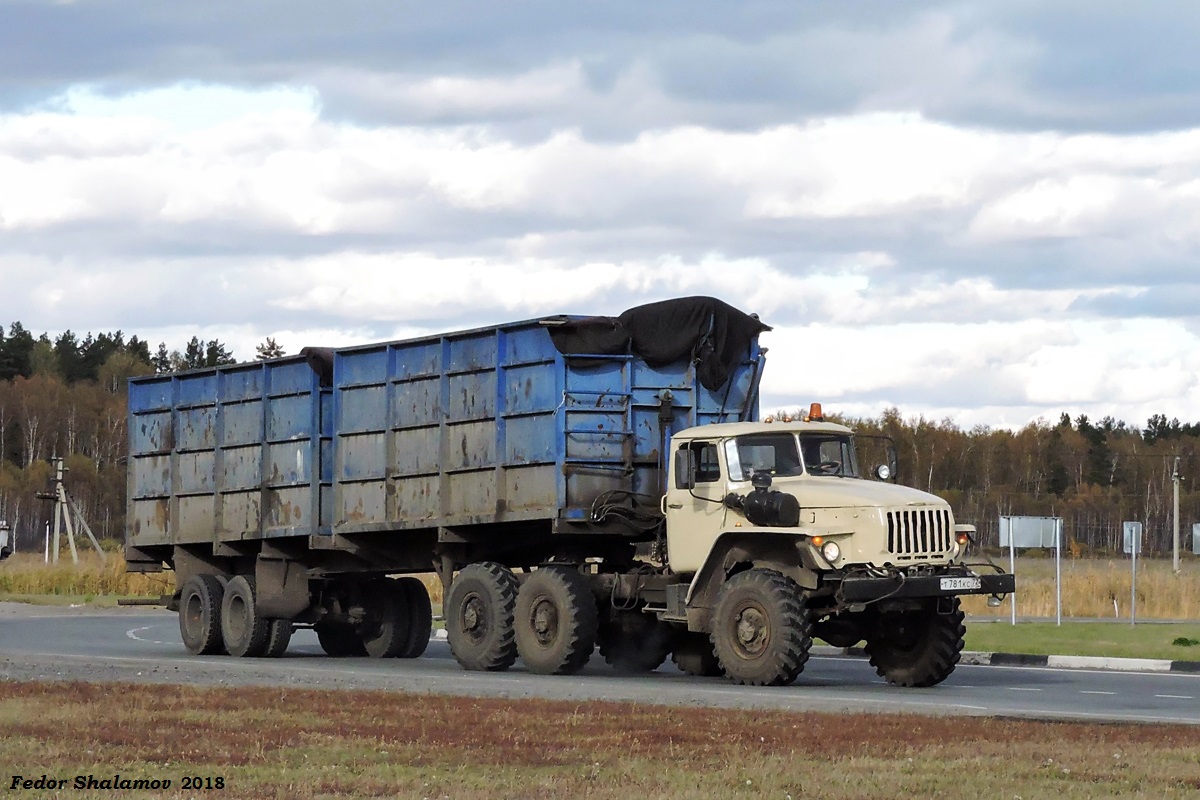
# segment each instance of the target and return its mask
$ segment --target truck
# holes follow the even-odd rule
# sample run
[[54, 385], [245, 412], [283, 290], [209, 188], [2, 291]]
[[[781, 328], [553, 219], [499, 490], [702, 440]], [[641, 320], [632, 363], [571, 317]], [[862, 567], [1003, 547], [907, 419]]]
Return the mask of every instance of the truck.
[[817, 403], [803, 417], [759, 417], [759, 388], [767, 359], [758, 337], [769, 326], [715, 298], [690, 297], [642, 305], [615, 317], [556, 316], [392, 342], [331, 349], [307, 348], [296, 356], [130, 379], [126, 565], [130, 571], [174, 570], [175, 592], [169, 599], [188, 652], [278, 658], [297, 628], [311, 628], [328, 657], [419, 658], [430, 641], [434, 613], [428, 589], [440, 587], [446, 635], [452, 656], [467, 670], [500, 671], [521, 661], [531, 673], [573, 674], [596, 652], [618, 672], [655, 670], [670, 658], [683, 672], [753, 685], [788, 685], [803, 671], [815, 636], [840, 648], [862, 643], [879, 675], [897, 686], [933, 686], [952, 674], [964, 643], [963, 595], [989, 595], [993, 602], [1014, 589], [1013, 576], [973, 556], [973, 526], [958, 523], [945, 500], [895, 483], [894, 447], [874, 471], [861, 468], [854, 431], [824, 419]]

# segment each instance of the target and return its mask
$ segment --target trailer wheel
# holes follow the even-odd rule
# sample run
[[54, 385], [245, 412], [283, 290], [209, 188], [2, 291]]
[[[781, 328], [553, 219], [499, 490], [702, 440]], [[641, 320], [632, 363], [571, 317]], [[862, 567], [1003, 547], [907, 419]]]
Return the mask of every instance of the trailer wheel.
[[600, 654], [610, 666], [619, 672], [628, 674], [653, 671], [663, 664], [670, 653], [674, 644], [675, 632], [671, 626], [658, 620], [654, 615], [637, 610], [624, 610], [610, 609], [600, 623], [597, 636]]
[[702, 633], [694, 632], [685, 632], [678, 640], [672, 655], [673, 662], [680, 670], [689, 675], [704, 677], [716, 677], [724, 674], [710, 637]]
[[372, 582], [365, 587], [364, 598], [367, 614], [367, 621], [362, 629], [362, 641], [366, 654], [374, 658], [395, 658], [406, 645], [409, 637], [409, 618], [407, 593], [393, 580], [384, 578]]
[[553, 565], [538, 569], [522, 584], [517, 597], [514, 622], [517, 650], [530, 671], [542, 674], [572, 674], [579, 671], [589, 659], [595, 647], [598, 625], [598, 610], [586, 578], [578, 571], [568, 567]]
[[510, 668], [518, 656], [514, 628], [514, 612], [519, 586], [517, 579], [507, 567], [494, 562], [481, 562], [465, 566], [453, 580], [445, 605], [446, 630], [451, 652], [464, 669], [480, 671], [501, 671]]
[[194, 655], [221, 654], [225, 652], [221, 627], [221, 610], [224, 588], [215, 575], [194, 575], [185, 582], [181, 592], [179, 611], [179, 625], [182, 640], [187, 650]]
[[401, 658], [417, 658], [424, 654], [428, 646], [432, 632], [432, 608], [427, 588], [418, 578], [406, 577], [398, 580], [398, 588], [406, 596], [407, 620], [407, 640], [396, 655]]
[[269, 619], [268, 643], [263, 655], [268, 658], [279, 658], [286, 652], [293, 632], [293, 626], [291, 620], [279, 619]]
[[965, 626], [959, 598], [954, 597], [950, 613], [939, 613], [935, 605], [916, 611], [881, 614], [867, 640], [865, 649], [871, 664], [880, 676], [892, 684], [907, 687], [930, 687], [942, 682], [955, 670], [964, 644]]
[[221, 606], [221, 631], [225, 646], [230, 655], [237, 657], [257, 657], [265, 654], [269, 643], [269, 621], [258, 614], [256, 607], [254, 577], [240, 575], [230, 580], [225, 589]]
[[366, 656], [367, 652], [363, 640], [353, 626], [346, 623], [336, 622], [319, 622], [312, 626], [322, 650], [330, 657], [357, 657]]
[[714, 610], [712, 640], [721, 667], [735, 683], [753, 685], [785, 685], [791, 683], [802, 671], [808, 659], [811, 643], [811, 623], [802, 590], [792, 579], [776, 571], [756, 568], [736, 574], [721, 587]]

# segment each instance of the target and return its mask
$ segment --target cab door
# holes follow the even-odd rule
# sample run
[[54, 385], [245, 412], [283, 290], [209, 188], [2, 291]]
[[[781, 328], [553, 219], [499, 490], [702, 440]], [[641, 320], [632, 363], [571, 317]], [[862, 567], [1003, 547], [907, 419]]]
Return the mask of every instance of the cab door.
[[696, 572], [703, 565], [716, 539], [723, 530], [727, 510], [723, 502], [726, 486], [726, 482], [719, 455], [718, 441], [686, 441], [680, 446], [690, 452], [695, 483], [691, 489], [681, 488], [675, 474], [679, 467], [678, 459], [673, 459], [672, 476], [665, 499], [669, 565], [677, 573]]

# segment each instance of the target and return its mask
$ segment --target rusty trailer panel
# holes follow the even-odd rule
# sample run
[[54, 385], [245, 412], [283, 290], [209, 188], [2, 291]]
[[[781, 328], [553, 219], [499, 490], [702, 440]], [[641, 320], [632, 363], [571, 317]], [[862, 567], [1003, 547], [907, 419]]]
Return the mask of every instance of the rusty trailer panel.
[[556, 349], [544, 323], [535, 320], [449, 334], [331, 351], [332, 369], [313, 367], [304, 356], [132, 379], [130, 385], [129, 545], [139, 547], [373, 532], [393, 532], [528, 522], [586, 526], [593, 504], [608, 491], [644, 495], [646, 507], [656, 509], [667, 442], [674, 431], [704, 423], [757, 419], [756, 385], [762, 359], [755, 339], [726, 385], [716, 392], [702, 385], [690, 360], [654, 367], [636, 355], [563, 354]]

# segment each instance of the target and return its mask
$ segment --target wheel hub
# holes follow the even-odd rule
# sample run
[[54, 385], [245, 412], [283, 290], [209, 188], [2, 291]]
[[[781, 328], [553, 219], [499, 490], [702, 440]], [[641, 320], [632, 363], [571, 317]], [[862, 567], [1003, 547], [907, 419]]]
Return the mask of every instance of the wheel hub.
[[241, 597], [234, 596], [230, 602], [229, 615], [230, 622], [229, 627], [239, 638], [246, 634], [249, 626], [247, 605]]
[[473, 641], [479, 641], [487, 632], [487, 614], [483, 603], [479, 597], [472, 595], [464, 604], [461, 618], [463, 631], [469, 635]]
[[200, 599], [197, 595], [193, 595], [188, 598], [184, 613], [184, 618], [189, 631], [194, 631], [198, 629], [201, 624], [202, 616], [202, 604]]
[[531, 626], [540, 645], [548, 645], [554, 641], [558, 633], [559, 622], [557, 610], [553, 602], [546, 598], [539, 598], [533, 605], [531, 613]]
[[762, 653], [766, 646], [769, 636], [769, 626], [766, 618], [760, 609], [749, 607], [740, 612], [735, 621], [736, 640], [739, 646], [747, 655], [756, 656]]

